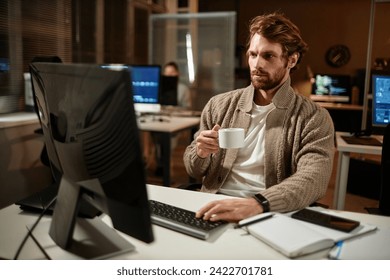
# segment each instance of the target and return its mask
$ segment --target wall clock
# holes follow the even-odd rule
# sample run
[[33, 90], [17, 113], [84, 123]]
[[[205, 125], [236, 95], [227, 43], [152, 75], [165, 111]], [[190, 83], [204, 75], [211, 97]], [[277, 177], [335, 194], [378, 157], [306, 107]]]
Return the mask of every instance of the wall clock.
[[326, 53], [326, 61], [330, 66], [335, 67], [340, 67], [346, 65], [349, 61], [351, 57], [350, 51], [348, 47], [344, 45], [335, 45], [331, 47], [330, 47]]

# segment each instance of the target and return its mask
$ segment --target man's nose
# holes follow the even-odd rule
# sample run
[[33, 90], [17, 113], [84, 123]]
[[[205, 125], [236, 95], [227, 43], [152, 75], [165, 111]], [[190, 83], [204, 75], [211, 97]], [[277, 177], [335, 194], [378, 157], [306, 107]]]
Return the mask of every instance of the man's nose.
[[264, 64], [264, 58], [263, 60], [260, 56], [256, 56], [258, 57], [254, 58], [254, 62], [253, 60], [254, 64], [253, 65], [255, 69], [259, 69], [263, 68]]

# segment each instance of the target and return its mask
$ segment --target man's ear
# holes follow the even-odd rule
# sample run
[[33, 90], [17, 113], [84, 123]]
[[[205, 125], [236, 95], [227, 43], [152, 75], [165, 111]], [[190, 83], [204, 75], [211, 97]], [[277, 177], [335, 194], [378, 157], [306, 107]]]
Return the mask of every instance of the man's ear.
[[299, 57], [299, 53], [297, 52], [293, 53], [293, 54], [289, 56], [288, 61], [288, 66], [290, 69], [295, 67], [298, 61]]

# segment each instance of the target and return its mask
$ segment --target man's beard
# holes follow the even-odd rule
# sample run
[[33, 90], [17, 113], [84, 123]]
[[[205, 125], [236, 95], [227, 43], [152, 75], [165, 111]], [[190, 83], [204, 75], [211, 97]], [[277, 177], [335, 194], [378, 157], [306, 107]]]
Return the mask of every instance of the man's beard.
[[[261, 70], [257, 70], [251, 71], [251, 78], [252, 84], [256, 90], [270, 90], [275, 88], [279, 86], [281, 83], [286, 73], [286, 68], [282, 68], [277, 71], [273, 77], [270, 77], [269, 73], [263, 72]], [[254, 75], [258, 75], [261, 77], [254, 77]]]

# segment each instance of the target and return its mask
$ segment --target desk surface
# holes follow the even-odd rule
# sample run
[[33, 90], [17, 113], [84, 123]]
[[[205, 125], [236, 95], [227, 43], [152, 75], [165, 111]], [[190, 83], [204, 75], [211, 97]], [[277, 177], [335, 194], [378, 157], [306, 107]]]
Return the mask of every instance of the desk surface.
[[[381, 146], [360, 145], [353, 144], [349, 144], [343, 140], [344, 139], [340, 136], [350, 136], [350, 134], [345, 132], [336, 132], [336, 138], [337, 150], [340, 152], [348, 152], [359, 153], [368, 154], [381, 155], [382, 150]], [[377, 138], [381, 143], [383, 140], [383, 136], [377, 135], [373, 135], [369, 137], [372, 137]]]
[[[284, 256], [252, 236], [247, 234], [244, 229], [234, 229], [233, 224], [229, 224], [225, 230], [213, 239], [206, 241], [201, 240], [157, 226], [153, 225], [155, 240], [152, 244], [146, 244], [133, 238], [122, 235], [136, 247], [135, 251], [117, 257], [117, 259], [132, 259], [145, 260], [150, 259], [161, 260], [166, 259], [170, 260], [177, 259], [184, 260], [197, 259], [201, 260], [210, 259], [244, 260], [245, 259], [286, 259]], [[37, 216], [33, 214], [22, 212], [17, 206], [13, 205], [0, 210], [0, 224], [1, 222], [0, 235], [1, 239], [0, 246], [0, 257], [5, 258], [13, 258], [17, 248], [26, 233], [26, 226], [34, 222]], [[148, 192], [149, 198], [161, 201], [194, 211], [210, 200], [226, 198], [225, 196], [204, 193], [152, 185], [148, 185]], [[339, 211], [343, 216], [379, 226], [386, 227], [390, 227], [390, 218], [386, 217], [348, 212]], [[20, 256], [21, 259], [26, 259], [43, 258], [35, 245], [29, 240], [26, 245]], [[325, 250], [320, 252], [306, 256], [307, 259], [325, 259], [329, 250]], [[42, 221], [49, 221], [50, 217], [45, 217]], [[106, 216], [102, 219], [109, 222], [109, 220]]]
[[[347, 190], [347, 185], [349, 170], [350, 153], [368, 154], [375, 155], [381, 155], [382, 151], [382, 147], [380, 146], [359, 145], [353, 144], [349, 144], [343, 140], [342, 136], [347, 136], [351, 134], [342, 132], [336, 132], [336, 145], [338, 153], [338, 158], [336, 179], [333, 203], [335, 209], [344, 210], [345, 199]], [[376, 137], [379, 141], [383, 142], [383, 136], [374, 135], [371, 137]]]
[[[194, 127], [198, 125], [200, 121], [200, 117], [185, 117], [160, 115], [151, 115], [138, 118], [138, 124], [140, 129], [146, 131], [164, 132], [171, 133], [177, 132], [190, 127]], [[38, 115], [34, 112], [18, 112], [16, 113], [0, 115], [0, 128], [31, 124], [35, 123], [39, 123]]]
[[34, 112], [16, 112], [18, 113], [6, 114], [0, 115], [0, 128], [12, 127], [31, 124], [38, 123], [39, 123], [38, 115]]
[[143, 116], [138, 118], [138, 123], [139, 129], [144, 131], [159, 132], [173, 133], [181, 131], [189, 128], [198, 126], [200, 122], [200, 117], [183, 117], [151, 115], [146, 115], [148, 116]]
[[354, 104], [344, 104], [340, 103], [324, 102], [315, 102], [318, 104], [322, 107], [331, 110], [350, 110], [361, 111], [363, 110], [363, 106]]

